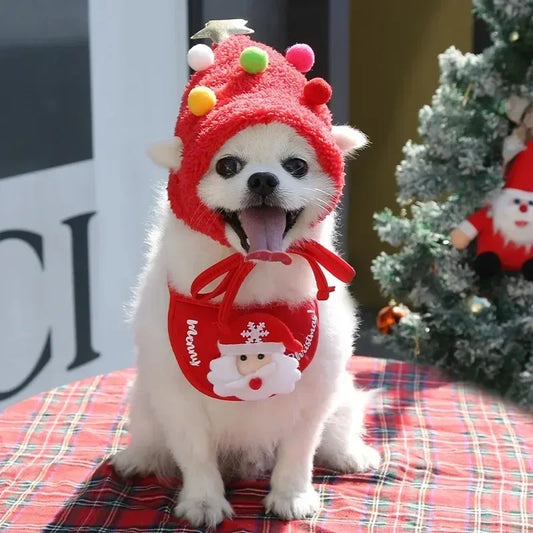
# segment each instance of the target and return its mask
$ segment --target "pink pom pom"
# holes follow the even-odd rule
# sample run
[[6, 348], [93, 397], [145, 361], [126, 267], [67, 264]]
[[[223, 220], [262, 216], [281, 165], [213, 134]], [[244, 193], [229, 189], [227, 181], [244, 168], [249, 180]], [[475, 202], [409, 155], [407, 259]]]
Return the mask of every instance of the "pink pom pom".
[[314, 64], [315, 56], [312, 48], [306, 44], [295, 44], [287, 49], [285, 56], [288, 62], [292, 64], [299, 72], [305, 73], [311, 70]]
[[332, 95], [332, 88], [323, 78], [313, 78], [306, 83], [304, 87], [304, 94], [303, 94], [305, 102], [309, 105], [319, 105], [328, 103]]

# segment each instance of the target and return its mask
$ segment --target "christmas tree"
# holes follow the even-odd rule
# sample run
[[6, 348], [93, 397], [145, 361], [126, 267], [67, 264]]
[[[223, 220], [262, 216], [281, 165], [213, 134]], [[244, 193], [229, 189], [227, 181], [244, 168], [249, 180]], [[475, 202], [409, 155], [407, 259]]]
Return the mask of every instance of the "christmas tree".
[[[375, 225], [381, 239], [398, 249], [394, 254], [383, 253], [374, 260], [372, 270], [384, 295], [398, 306], [385, 311], [393, 325], [381, 339], [394, 355], [444, 368], [459, 378], [475, 381], [524, 405], [533, 407], [533, 282], [528, 279], [527, 270], [493, 269], [491, 265], [481, 264], [475, 238], [477, 231], [470, 225], [472, 244], [459, 251], [452, 245], [450, 234], [465, 219], [501, 195], [509, 169], [516, 163], [533, 132], [524, 121], [533, 117], [530, 105], [533, 101], [533, 0], [474, 0], [474, 11], [491, 29], [492, 46], [480, 54], [463, 54], [453, 47], [439, 56], [441, 74], [440, 83], [430, 106], [423, 107], [419, 113], [421, 143], [408, 142], [404, 148], [405, 158], [397, 168], [399, 214], [387, 209], [375, 215]], [[526, 200], [516, 208], [528, 211], [527, 196]], [[530, 168], [528, 181], [533, 188], [533, 172]]]

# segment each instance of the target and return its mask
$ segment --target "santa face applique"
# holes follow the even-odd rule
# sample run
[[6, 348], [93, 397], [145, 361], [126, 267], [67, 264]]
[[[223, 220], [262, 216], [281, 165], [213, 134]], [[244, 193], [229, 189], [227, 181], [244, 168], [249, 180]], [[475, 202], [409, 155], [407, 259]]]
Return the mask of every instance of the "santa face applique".
[[285, 324], [272, 315], [257, 313], [250, 315], [245, 315], [224, 330], [219, 341], [220, 357], [212, 360], [207, 378], [213, 385], [214, 392], [221, 397], [233, 396], [243, 400], [262, 400], [276, 394], [286, 394], [292, 392], [301, 376], [298, 360], [294, 357], [284, 354], [302, 351], [302, 345], [294, 338]]

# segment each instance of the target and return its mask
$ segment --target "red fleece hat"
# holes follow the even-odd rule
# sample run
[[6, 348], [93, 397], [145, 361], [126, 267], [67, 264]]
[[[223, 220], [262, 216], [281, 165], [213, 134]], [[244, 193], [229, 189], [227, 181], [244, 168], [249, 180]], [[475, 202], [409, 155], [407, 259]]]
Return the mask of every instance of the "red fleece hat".
[[527, 143], [526, 148], [517, 155], [513, 161], [507, 174], [505, 189], [516, 189], [528, 192], [533, 192], [533, 139]]
[[[340, 197], [344, 182], [344, 163], [343, 156], [332, 135], [331, 113], [326, 104], [331, 96], [331, 87], [321, 78], [309, 80], [284, 56], [266, 45], [251, 41], [249, 37], [242, 35], [234, 35], [213, 46], [214, 63], [193, 75], [184, 93], [175, 130], [183, 145], [180, 169], [170, 173], [168, 185], [168, 196], [173, 213], [193, 229], [207, 235], [225, 245], [229, 245], [225, 236], [225, 225], [222, 216], [215, 213], [202, 203], [198, 195], [198, 182], [208, 170], [213, 157], [226, 141], [248, 126], [280, 122], [292, 127], [305, 138], [316, 152], [318, 161], [325, 173], [330, 176], [335, 185], [336, 194], [331, 200], [330, 210], [334, 209]], [[266, 53], [269, 63], [263, 72], [249, 73], [243, 67], [240, 60], [242, 52], [249, 47], [256, 47], [260, 49], [259, 55]], [[204, 87], [202, 98], [211, 95], [212, 101], [209, 111], [195, 109], [196, 115], [190, 109], [189, 96], [192, 89]]]
[[286, 325], [277, 318], [272, 315], [264, 313], [254, 313], [247, 315], [243, 315], [225, 327], [220, 336], [218, 345], [222, 355], [231, 355], [269, 353], [279, 352], [286, 353], [298, 352], [302, 350], [302, 344], [295, 339]]

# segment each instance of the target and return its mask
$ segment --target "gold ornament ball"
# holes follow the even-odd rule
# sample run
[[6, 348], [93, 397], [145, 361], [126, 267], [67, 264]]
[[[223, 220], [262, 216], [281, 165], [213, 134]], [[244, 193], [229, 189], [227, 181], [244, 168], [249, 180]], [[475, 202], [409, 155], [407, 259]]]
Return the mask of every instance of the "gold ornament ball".
[[376, 324], [379, 331], [383, 334], [390, 334], [391, 330], [403, 318], [408, 314], [408, 310], [405, 306], [397, 305], [392, 306], [390, 305], [382, 308], [379, 312], [377, 316]]
[[188, 96], [188, 106], [191, 112], [196, 116], [200, 117], [205, 115], [211, 111], [215, 107], [217, 99], [213, 90], [207, 87], [199, 86], [191, 90]]
[[487, 309], [492, 305], [487, 299], [483, 297], [474, 296], [469, 299], [469, 305], [470, 309], [473, 314], [477, 314], [483, 310]]

